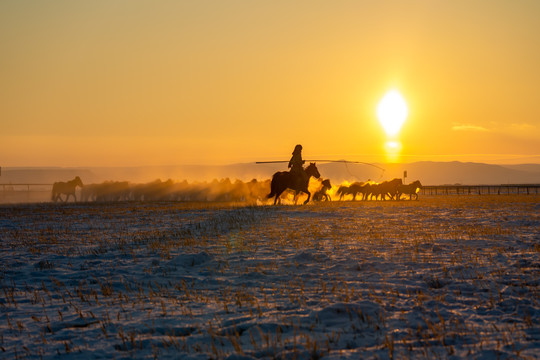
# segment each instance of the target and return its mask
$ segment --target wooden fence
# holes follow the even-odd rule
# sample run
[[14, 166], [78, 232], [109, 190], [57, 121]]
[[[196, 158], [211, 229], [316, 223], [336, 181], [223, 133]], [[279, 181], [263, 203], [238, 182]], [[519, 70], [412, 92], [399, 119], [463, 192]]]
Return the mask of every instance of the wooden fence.
[[0, 203], [34, 202], [50, 201], [52, 188], [53, 184], [35, 183], [10, 183], [6, 184], [0, 184]]
[[500, 185], [447, 185], [425, 186], [421, 189], [420, 194], [427, 195], [531, 195], [539, 193], [540, 184], [502, 184]]
[[2, 185], [2, 190], [3, 192], [10, 191], [26, 191], [31, 191], [30, 187], [38, 187], [36, 186], [45, 187], [49, 187], [51, 188], [47, 190], [51, 190], [53, 184], [40, 184], [36, 183], [32, 184], [24, 183], [11, 183], [7, 184], [0, 184], [1, 187]]

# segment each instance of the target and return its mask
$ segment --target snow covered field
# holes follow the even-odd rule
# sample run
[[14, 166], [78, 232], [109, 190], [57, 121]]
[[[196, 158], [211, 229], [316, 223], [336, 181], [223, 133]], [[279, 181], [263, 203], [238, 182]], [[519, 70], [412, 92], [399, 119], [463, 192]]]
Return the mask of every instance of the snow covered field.
[[540, 196], [439, 196], [421, 197], [420, 201], [337, 202], [296, 206], [252, 206], [200, 203], [29, 204], [0, 206], [0, 358], [60, 359], [125, 358], [240, 359], [263, 358], [269, 359], [474, 358], [479, 359], [540, 358]]

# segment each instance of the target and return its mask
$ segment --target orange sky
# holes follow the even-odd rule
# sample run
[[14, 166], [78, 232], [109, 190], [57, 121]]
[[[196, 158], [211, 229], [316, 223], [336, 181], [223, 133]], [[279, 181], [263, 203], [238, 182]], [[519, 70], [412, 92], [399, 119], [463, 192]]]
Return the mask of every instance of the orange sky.
[[304, 145], [304, 158], [329, 158], [376, 162], [387, 161], [384, 145], [387, 139], [376, 117], [376, 105], [388, 90], [397, 89], [408, 103], [409, 115], [398, 138], [402, 146], [398, 161], [471, 161], [501, 163], [540, 162], [540, 1], [502, 1], [252, 1], [248, 0], [226, 1], [4, 1], [0, 3], [0, 166], [119, 166], [197, 164], [222, 164], [268, 160], [288, 160], [296, 143]]

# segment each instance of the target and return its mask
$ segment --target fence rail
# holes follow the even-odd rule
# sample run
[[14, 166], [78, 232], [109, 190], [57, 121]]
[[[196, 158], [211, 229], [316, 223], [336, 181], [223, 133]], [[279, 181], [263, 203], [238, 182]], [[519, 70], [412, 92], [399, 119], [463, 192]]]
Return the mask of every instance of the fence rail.
[[421, 189], [420, 193], [424, 195], [521, 195], [539, 194], [540, 184], [502, 184], [500, 185], [447, 185], [425, 186]]
[[15, 186], [19, 187], [20, 186], [26, 187], [29, 192], [31, 186], [48, 186], [52, 188], [53, 184], [47, 183], [8, 183], [6, 184], [0, 184], [1, 187], [2, 185], [2, 190], [5, 191], [15, 191]]

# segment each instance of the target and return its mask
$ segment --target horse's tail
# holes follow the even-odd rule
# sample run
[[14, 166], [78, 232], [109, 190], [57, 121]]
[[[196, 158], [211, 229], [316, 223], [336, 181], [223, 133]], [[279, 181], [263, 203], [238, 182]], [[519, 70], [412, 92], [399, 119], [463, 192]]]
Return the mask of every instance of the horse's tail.
[[271, 198], [275, 196], [276, 194], [276, 183], [275, 178], [276, 180], [276, 175], [274, 175], [271, 182], [271, 191], [267, 196], [266, 194], [266, 198]]

